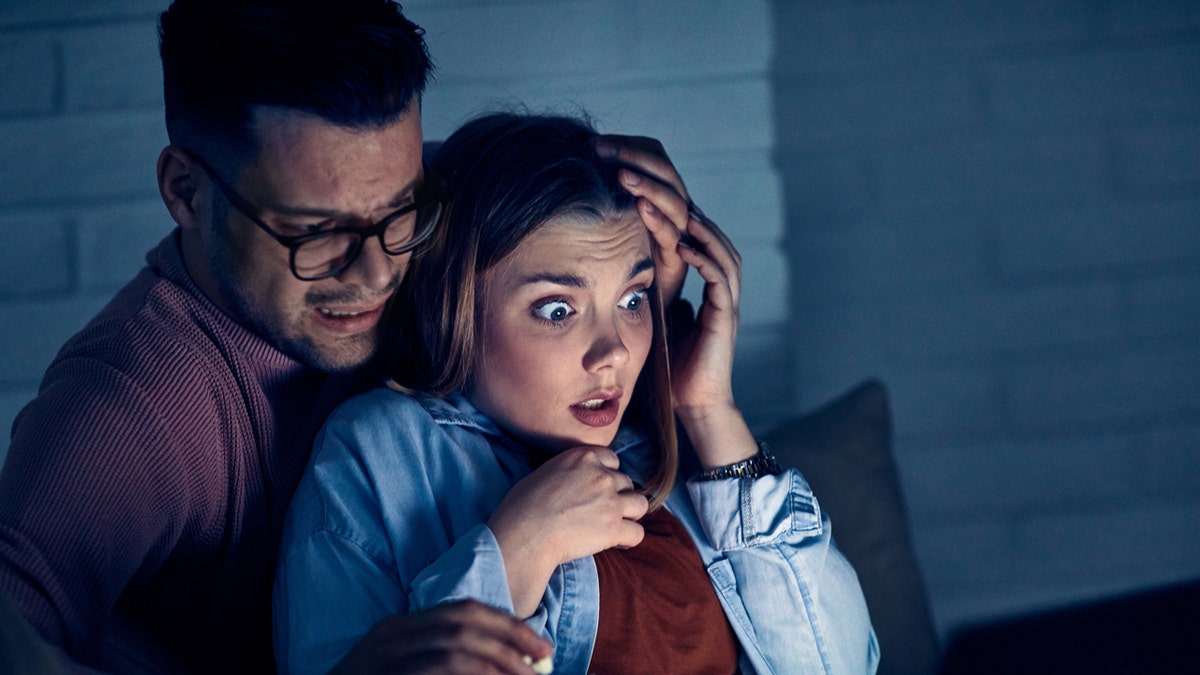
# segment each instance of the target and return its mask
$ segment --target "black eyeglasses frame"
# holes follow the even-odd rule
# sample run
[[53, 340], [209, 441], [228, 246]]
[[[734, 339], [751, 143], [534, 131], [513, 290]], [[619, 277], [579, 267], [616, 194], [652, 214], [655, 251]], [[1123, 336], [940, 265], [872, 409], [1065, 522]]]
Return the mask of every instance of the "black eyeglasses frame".
[[[428, 241], [434, 233], [446, 202], [445, 191], [439, 187], [440, 183], [426, 163], [422, 160], [426, 196], [400, 208], [368, 226], [340, 226], [304, 235], [290, 236], [275, 232], [258, 214], [258, 209], [248, 200], [243, 197], [205, 160], [196, 152], [185, 148], [180, 149], [203, 169], [233, 208], [289, 250], [289, 264], [292, 274], [301, 281], [316, 281], [339, 275], [353, 264], [361, 253], [364, 241], [377, 236], [383, 250], [392, 257], [416, 250]], [[341, 261], [326, 271], [316, 275], [302, 274], [296, 266], [297, 250], [306, 243], [342, 234], [356, 235], [355, 243], [351, 245]], [[384, 238], [387, 227], [396, 219], [416, 211], [432, 207], [436, 207], [433, 212], [424, 214], [425, 223], [418, 220], [412, 237], [397, 248], [389, 248]]]

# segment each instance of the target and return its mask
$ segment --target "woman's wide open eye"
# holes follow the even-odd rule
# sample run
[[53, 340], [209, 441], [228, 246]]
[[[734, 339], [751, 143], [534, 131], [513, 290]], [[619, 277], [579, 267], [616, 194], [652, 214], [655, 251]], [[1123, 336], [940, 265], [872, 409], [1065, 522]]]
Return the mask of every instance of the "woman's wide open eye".
[[552, 322], [561, 322], [574, 313], [573, 309], [566, 301], [560, 300], [551, 300], [536, 306], [534, 309], [535, 314], [542, 319]]
[[631, 292], [621, 299], [618, 305], [620, 308], [632, 311], [638, 311], [642, 309], [648, 297], [648, 289], [641, 289]]

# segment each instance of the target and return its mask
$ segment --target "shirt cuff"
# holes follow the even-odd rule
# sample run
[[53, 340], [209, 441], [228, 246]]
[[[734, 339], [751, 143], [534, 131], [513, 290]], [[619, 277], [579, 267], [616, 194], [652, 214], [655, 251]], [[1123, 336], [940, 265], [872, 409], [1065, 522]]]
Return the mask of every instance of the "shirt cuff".
[[466, 532], [444, 553], [435, 560], [414, 579], [410, 600], [411, 611], [429, 608], [442, 603], [465, 599], [473, 599], [493, 606], [512, 614], [514, 610], [502, 554], [497, 541], [489, 527], [481, 523]]
[[820, 508], [807, 483], [797, 470], [790, 469], [777, 476], [767, 475], [755, 479], [737, 478], [714, 480], [689, 479], [686, 486], [705, 533], [714, 549], [724, 551], [768, 545], [787, 539], [797, 539], [821, 534], [823, 530]]

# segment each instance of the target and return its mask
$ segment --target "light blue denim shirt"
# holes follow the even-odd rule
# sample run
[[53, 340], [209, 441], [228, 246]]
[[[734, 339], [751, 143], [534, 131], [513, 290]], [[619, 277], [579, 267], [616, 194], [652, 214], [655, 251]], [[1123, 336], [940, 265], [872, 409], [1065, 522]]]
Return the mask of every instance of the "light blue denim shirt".
[[[378, 620], [468, 597], [513, 612], [503, 557], [486, 521], [513, 485], [531, 471], [528, 453], [462, 397], [414, 398], [382, 387], [347, 401], [330, 417], [315, 442], [314, 452], [288, 511], [274, 592], [274, 641], [280, 672], [327, 672]], [[872, 673], [878, 664], [878, 648], [855, 572], [831, 542], [829, 523], [800, 473], [790, 469], [776, 477], [678, 482], [665, 505], [691, 534], [741, 648], [740, 666], [743, 673]], [[556, 674], [586, 674], [597, 629], [599, 592], [596, 566], [591, 556], [560, 565], [552, 576], [539, 608], [526, 622], [553, 643]], [[643, 436], [624, 428], [613, 444], [625, 472], [638, 481], [655, 454]]]

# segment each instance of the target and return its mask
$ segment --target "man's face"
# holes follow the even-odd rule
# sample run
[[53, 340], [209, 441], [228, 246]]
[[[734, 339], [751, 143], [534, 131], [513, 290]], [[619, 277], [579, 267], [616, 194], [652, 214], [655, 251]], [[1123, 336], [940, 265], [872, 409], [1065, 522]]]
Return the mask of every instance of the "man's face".
[[[356, 261], [336, 276], [316, 281], [300, 281], [289, 267], [289, 250], [232, 207], [212, 182], [212, 226], [199, 229], [197, 254], [185, 255], [190, 273], [204, 292], [240, 323], [254, 330], [290, 356], [317, 369], [332, 371], [352, 369], [365, 363], [378, 349], [384, 307], [407, 270], [410, 254], [391, 256], [383, 251], [377, 237], [366, 240]], [[240, 196], [256, 207], [258, 216], [277, 234], [294, 237], [337, 225], [373, 223], [413, 200], [422, 180], [420, 109], [414, 104], [400, 119], [383, 128], [353, 129], [337, 126], [312, 115], [290, 109], [263, 107], [256, 110], [253, 121], [260, 151], [234, 175], [225, 177]]]

